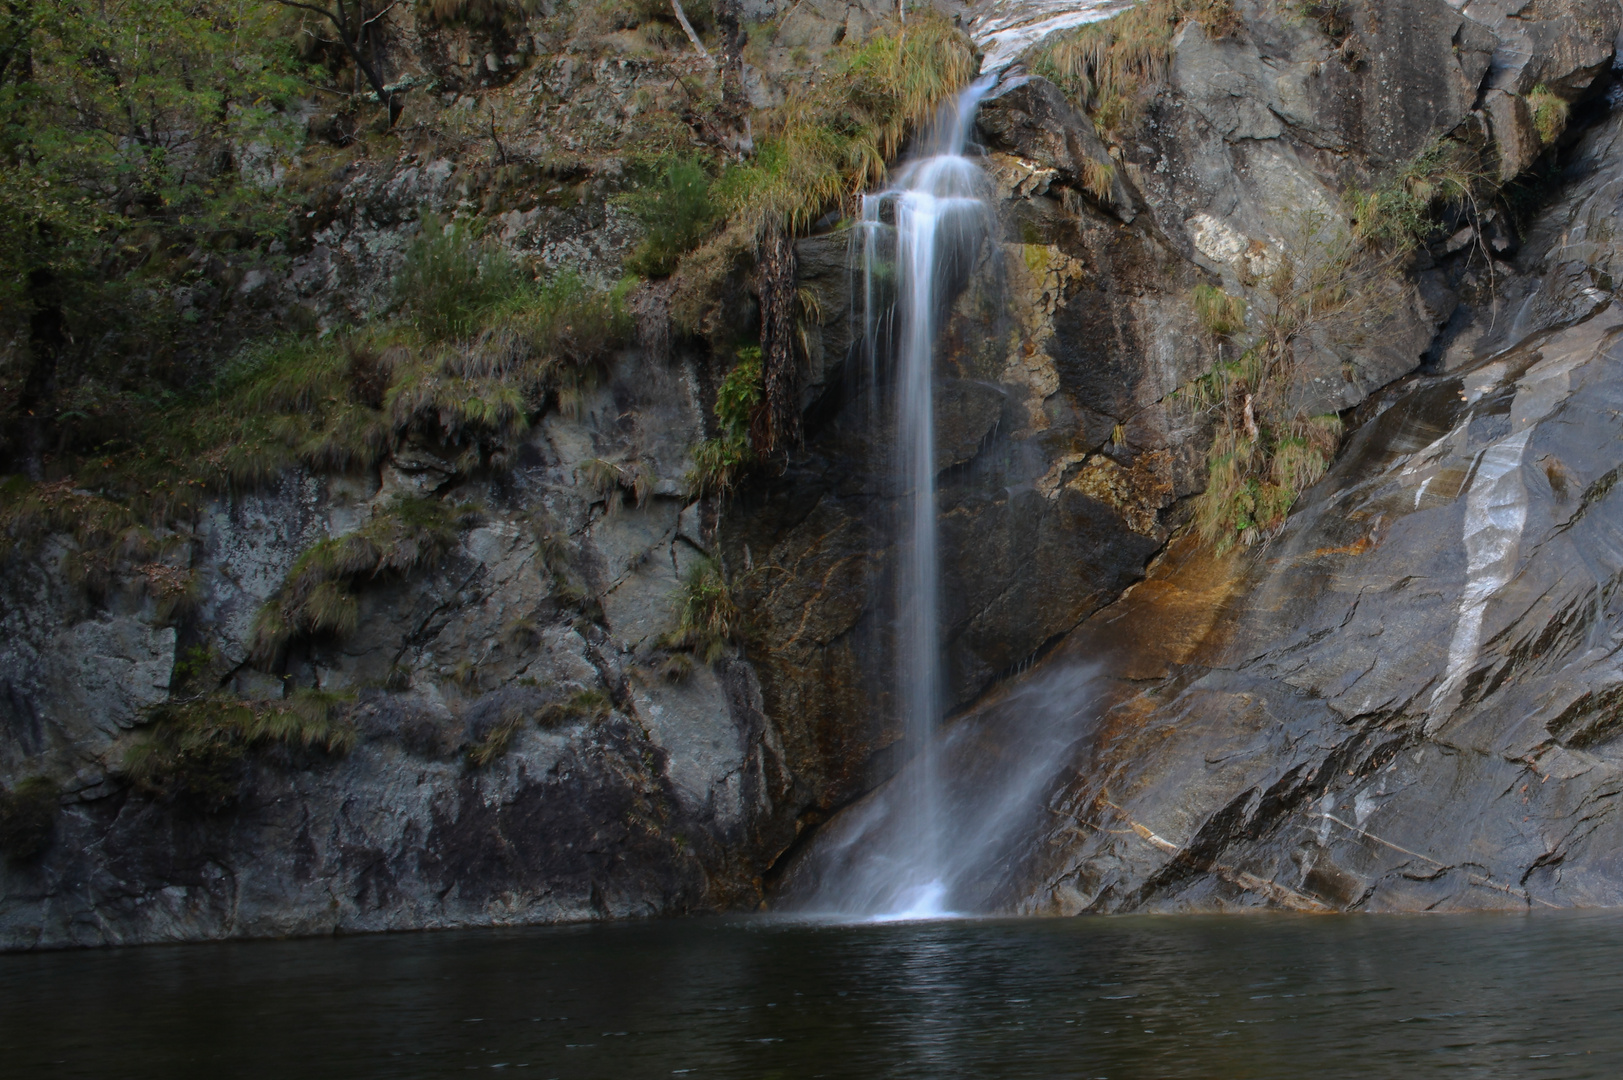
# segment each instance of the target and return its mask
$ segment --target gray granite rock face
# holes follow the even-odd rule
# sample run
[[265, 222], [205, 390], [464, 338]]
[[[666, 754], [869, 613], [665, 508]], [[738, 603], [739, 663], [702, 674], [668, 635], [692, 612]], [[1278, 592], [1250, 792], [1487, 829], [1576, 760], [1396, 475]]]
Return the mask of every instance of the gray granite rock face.
[[[1622, 775], [1620, 616], [1613, 596], [1623, 571], [1623, 509], [1614, 492], [1623, 461], [1623, 318], [1613, 294], [1594, 285], [1618, 253], [1614, 241], [1564, 240], [1620, 212], [1615, 186], [1583, 179], [1539, 222], [1514, 270], [1536, 286], [1509, 346], [1481, 350], [1449, 372], [1418, 376], [1379, 395], [1334, 467], [1266, 550], [1223, 558], [1175, 547], [1138, 589], [1077, 631], [1032, 683], [1089, 663], [1102, 665], [1086, 733], [1075, 743], [1071, 778], [1051, 794], [1052, 825], [1030, 850], [1029, 877], [1004, 893], [1013, 906], [1036, 911], [1212, 910], [1267, 906], [1314, 910], [1440, 910], [1615, 905], [1623, 900], [1623, 830], [1614, 807]], [[1623, 120], [1590, 132], [1575, 158], [1579, 174], [1615, 175]], [[979, 739], [997, 738], [997, 706], [969, 723]]]

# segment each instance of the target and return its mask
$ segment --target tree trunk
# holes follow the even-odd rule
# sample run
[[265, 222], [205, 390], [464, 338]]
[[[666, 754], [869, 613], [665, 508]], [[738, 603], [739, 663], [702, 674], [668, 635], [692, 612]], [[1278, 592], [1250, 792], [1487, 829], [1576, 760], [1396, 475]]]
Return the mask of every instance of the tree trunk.
[[20, 430], [20, 452], [24, 471], [31, 481], [39, 482], [44, 479], [45, 453], [54, 425], [55, 398], [58, 386], [59, 362], [67, 340], [66, 323], [55, 276], [46, 270], [35, 270], [30, 274], [28, 290], [31, 305], [29, 343], [31, 366], [18, 402]]
[[761, 342], [763, 378], [763, 404], [752, 426], [752, 442], [757, 452], [766, 455], [788, 450], [800, 442], [799, 375], [794, 346], [795, 261], [793, 242], [780, 224], [766, 226], [757, 242], [758, 265], [760, 272]]

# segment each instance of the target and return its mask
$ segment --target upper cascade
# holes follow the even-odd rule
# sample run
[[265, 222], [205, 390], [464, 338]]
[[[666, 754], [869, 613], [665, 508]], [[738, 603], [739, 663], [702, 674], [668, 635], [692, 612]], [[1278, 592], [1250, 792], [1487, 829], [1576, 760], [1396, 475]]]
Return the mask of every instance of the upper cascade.
[[1107, 19], [1133, 6], [1138, 0], [994, 0], [970, 22], [970, 37], [983, 52], [982, 72], [990, 74], [1005, 70], [1026, 50], [1052, 33]]

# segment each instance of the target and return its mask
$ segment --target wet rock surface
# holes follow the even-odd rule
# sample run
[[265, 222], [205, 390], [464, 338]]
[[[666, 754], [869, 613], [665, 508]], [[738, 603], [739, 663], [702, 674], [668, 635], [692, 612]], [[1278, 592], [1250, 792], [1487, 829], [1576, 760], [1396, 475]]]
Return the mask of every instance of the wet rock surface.
[[[1609, 905], [1619, 903], [1617, 791], [1618, 614], [1612, 598], [1623, 562], [1623, 515], [1612, 493], [1623, 458], [1618, 432], [1623, 316], [1593, 276], [1610, 273], [1615, 247], [1567, 240], [1617, 213], [1615, 195], [1599, 196], [1600, 181], [1580, 179], [1569, 198], [1542, 218], [1516, 271], [1534, 284], [1512, 346], [1482, 353], [1446, 374], [1423, 374], [1385, 392], [1280, 537], [1259, 553], [1217, 559], [1176, 545], [1146, 582], [1064, 644], [1052, 663], [1105, 662], [1109, 702], [1072, 762], [1076, 771], [1049, 807], [1063, 823], [1034, 849], [1039, 886], [1019, 901], [1033, 911], [1179, 910], [1279, 906], [1304, 909], [1410, 910]], [[1621, 130], [1615, 120], [1590, 135], [1574, 161], [1577, 176], [1610, 174]]]

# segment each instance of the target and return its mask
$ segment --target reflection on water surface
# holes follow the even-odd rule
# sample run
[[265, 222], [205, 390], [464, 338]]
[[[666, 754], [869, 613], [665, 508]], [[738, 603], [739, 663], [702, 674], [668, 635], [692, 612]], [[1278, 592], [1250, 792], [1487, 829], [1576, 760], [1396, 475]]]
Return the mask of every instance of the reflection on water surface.
[[1606, 913], [1411, 917], [1152, 917], [827, 926], [730, 919], [0, 956], [0, 1054], [6, 1076], [421, 1077], [497, 1068], [557, 1078], [998, 1078], [1615, 1077], [1623, 1074], [1623, 916]]

